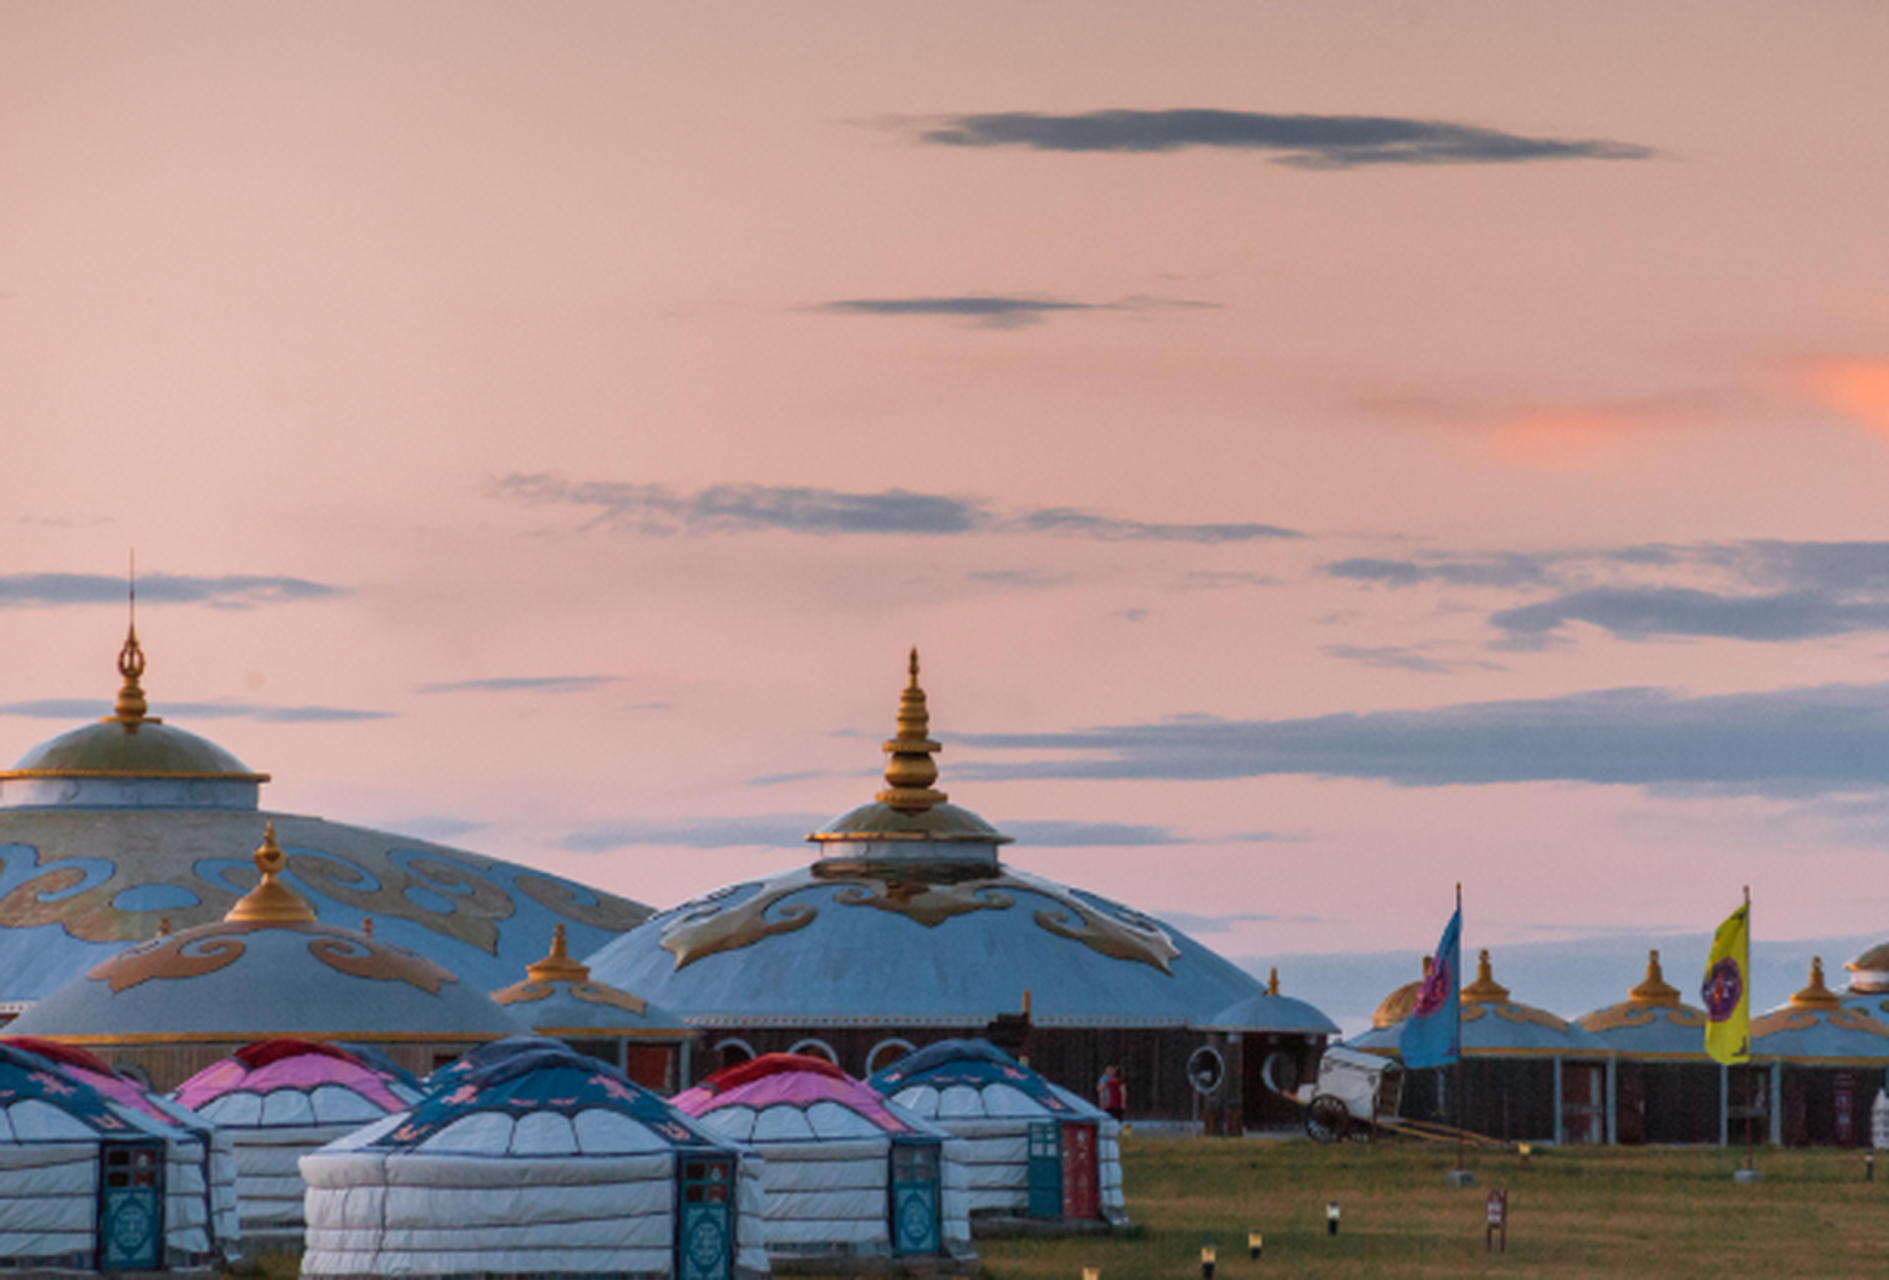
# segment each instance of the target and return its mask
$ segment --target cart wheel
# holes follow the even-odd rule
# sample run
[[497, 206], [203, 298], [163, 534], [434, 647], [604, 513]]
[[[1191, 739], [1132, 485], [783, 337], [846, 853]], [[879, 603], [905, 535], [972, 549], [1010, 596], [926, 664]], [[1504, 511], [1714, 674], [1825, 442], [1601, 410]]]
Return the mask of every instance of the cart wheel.
[[1348, 1107], [1342, 1099], [1334, 1095], [1325, 1094], [1313, 1097], [1309, 1105], [1305, 1125], [1308, 1135], [1319, 1142], [1336, 1142], [1345, 1137], [1351, 1130], [1352, 1120]]

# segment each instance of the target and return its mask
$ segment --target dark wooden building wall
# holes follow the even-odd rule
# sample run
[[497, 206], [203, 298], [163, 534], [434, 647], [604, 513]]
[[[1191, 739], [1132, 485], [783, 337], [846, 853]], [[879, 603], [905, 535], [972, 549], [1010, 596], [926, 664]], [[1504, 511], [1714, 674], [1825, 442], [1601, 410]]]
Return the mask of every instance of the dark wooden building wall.
[[1720, 1138], [1721, 1068], [1714, 1062], [1670, 1062], [1623, 1059], [1616, 1064], [1617, 1093], [1616, 1138], [1621, 1145], [1716, 1144]]

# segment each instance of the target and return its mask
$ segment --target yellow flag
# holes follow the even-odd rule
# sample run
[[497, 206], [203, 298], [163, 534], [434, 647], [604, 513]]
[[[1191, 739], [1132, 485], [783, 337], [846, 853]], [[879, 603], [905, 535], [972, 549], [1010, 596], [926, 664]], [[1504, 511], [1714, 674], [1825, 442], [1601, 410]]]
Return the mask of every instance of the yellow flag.
[[1720, 1063], [1737, 1064], [1750, 1061], [1749, 968], [1749, 920], [1750, 904], [1748, 900], [1719, 926], [1709, 955], [1701, 993], [1708, 1020], [1705, 1036], [1705, 1051]]

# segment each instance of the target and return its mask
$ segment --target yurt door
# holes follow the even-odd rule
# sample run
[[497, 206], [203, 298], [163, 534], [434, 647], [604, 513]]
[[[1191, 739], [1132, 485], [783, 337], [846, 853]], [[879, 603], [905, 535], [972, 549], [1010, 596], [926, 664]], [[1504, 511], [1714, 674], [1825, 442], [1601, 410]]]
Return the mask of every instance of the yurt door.
[[1079, 1221], [1100, 1217], [1098, 1175], [1097, 1130], [1094, 1124], [1066, 1123], [1063, 1127], [1063, 1157], [1062, 1161], [1063, 1213], [1065, 1217]]
[[894, 1254], [935, 1254], [939, 1252], [939, 1145], [895, 1143], [891, 1151], [891, 1207]]
[[1028, 1211], [1031, 1218], [1057, 1219], [1063, 1215], [1063, 1184], [1062, 1125], [1054, 1121], [1030, 1123], [1028, 1142]]
[[104, 1272], [157, 1270], [162, 1261], [164, 1189], [163, 1185], [164, 1153], [163, 1143], [106, 1142], [101, 1145], [99, 1198], [98, 1269]]
[[728, 1280], [732, 1272], [734, 1179], [736, 1175], [732, 1158], [685, 1156], [681, 1161], [678, 1222], [677, 1269], [680, 1280]]

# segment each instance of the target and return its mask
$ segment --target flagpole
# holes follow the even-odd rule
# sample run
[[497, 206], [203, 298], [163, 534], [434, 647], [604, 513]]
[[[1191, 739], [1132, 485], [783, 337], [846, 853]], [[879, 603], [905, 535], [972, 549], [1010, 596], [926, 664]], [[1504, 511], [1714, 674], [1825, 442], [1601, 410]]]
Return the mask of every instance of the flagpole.
[[[1455, 1039], [1456, 1047], [1455, 1072], [1455, 1102], [1458, 1154], [1456, 1167], [1459, 1171], [1465, 1168], [1463, 1125], [1461, 1007], [1459, 998], [1457, 1003]], [[1456, 882], [1456, 910], [1459, 920], [1462, 907], [1462, 885]], [[1460, 990], [1460, 970], [1454, 979]], [[1458, 952], [1460, 956], [1460, 934]]]
[[[1746, 1130], [1747, 1146], [1745, 1169], [1749, 1170], [1754, 1167], [1753, 1144], [1753, 1108], [1748, 1101]], [[1746, 922], [1747, 956], [1749, 956], [1750, 919], [1750, 909], [1751, 903], [1749, 885], [1743, 887]], [[1753, 1083], [1752, 1069], [1747, 1055], [1747, 1087], [1751, 1090]], [[1747, 991], [1749, 993], [1750, 976], [1748, 972], [1745, 976]], [[1766, 1118], [1768, 1122], [1768, 1089], [1767, 1092]], [[1747, 1054], [1749, 1049], [1749, 1036], [1747, 1032]]]

